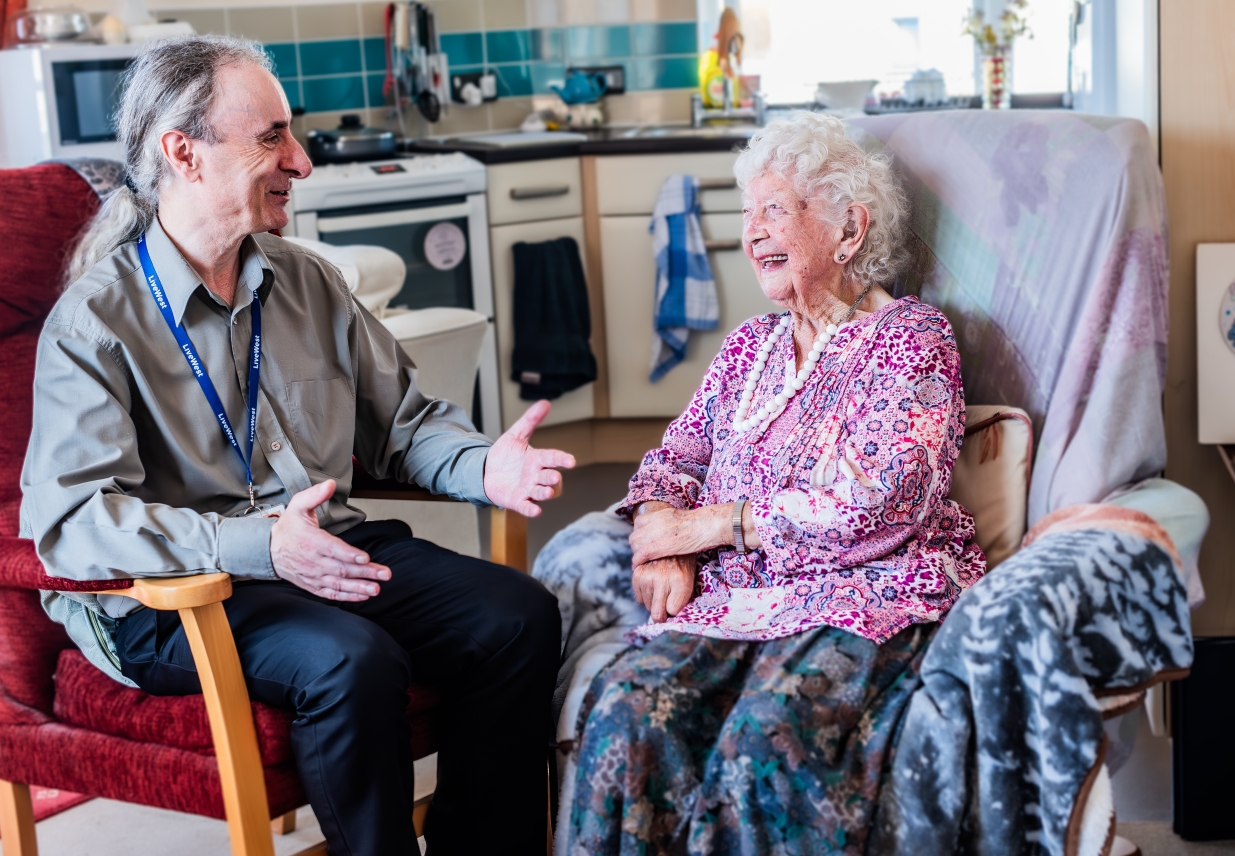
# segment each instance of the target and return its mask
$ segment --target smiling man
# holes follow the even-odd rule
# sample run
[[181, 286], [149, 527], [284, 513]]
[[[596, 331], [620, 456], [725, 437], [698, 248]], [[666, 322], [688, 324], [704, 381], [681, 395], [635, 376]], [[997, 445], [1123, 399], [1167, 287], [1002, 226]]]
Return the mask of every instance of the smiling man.
[[[287, 224], [288, 189], [312, 168], [290, 131], [291, 110], [266, 56], [253, 42], [196, 37], [154, 46], [133, 63], [116, 120], [129, 178], [106, 201], [74, 251], [66, 291], [45, 323], [36, 364], [34, 426], [23, 473], [22, 526], [52, 576], [86, 580], [229, 572], [237, 582], [225, 606], [252, 698], [296, 712], [291, 741], [301, 779], [333, 856], [419, 853], [412, 827], [413, 769], [406, 709], [410, 682], [433, 684], [443, 690], [438, 783], [426, 830], [431, 853], [543, 853], [549, 708], [559, 657], [560, 622], [555, 599], [527, 575], [416, 540], [404, 523], [369, 520], [347, 504], [354, 454], [371, 474], [414, 483], [453, 497], [536, 515], [574, 459], [564, 453], [531, 449], [527, 438], [549, 409], [542, 401], [495, 443], [477, 433], [457, 405], [424, 397], [414, 385], [411, 363], [391, 335], [352, 299], [340, 274], [320, 257], [268, 233]], [[114, 677], [158, 696], [200, 692], [199, 681], [178, 615], [141, 608], [128, 598], [48, 592], [43, 605], [96, 664]]]

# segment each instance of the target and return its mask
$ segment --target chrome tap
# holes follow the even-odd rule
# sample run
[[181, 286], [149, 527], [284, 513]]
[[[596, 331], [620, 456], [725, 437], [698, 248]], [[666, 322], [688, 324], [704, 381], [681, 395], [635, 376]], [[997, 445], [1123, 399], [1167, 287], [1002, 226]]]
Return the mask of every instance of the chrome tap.
[[752, 93], [752, 107], [738, 107], [735, 102], [735, 92], [739, 82], [732, 78], [725, 77], [723, 106], [719, 108], [705, 108], [702, 93], [693, 93], [691, 97], [691, 106], [692, 128], [702, 128], [706, 122], [744, 120], [752, 121], [758, 126], [766, 125], [766, 100], [762, 92]]

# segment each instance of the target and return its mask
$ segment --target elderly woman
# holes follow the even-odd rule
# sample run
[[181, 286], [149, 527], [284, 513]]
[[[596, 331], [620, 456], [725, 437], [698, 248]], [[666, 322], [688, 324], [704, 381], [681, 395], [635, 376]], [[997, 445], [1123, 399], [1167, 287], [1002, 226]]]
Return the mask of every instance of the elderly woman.
[[570, 835], [573, 853], [861, 853], [891, 740], [937, 622], [986, 569], [970, 514], [947, 496], [966, 421], [959, 358], [950, 324], [941, 312], [910, 297], [894, 300], [885, 290], [900, 266], [906, 203], [885, 157], [864, 152], [834, 119], [804, 113], [757, 133], [735, 167], [744, 196], [743, 245], [765, 294], [787, 311], [749, 320], [728, 336], [685, 413], [668, 428], [662, 447], [647, 453], [619, 513], [633, 520], [633, 592], [651, 612], [651, 622], [633, 633], [639, 643], [598, 675], [584, 703]]

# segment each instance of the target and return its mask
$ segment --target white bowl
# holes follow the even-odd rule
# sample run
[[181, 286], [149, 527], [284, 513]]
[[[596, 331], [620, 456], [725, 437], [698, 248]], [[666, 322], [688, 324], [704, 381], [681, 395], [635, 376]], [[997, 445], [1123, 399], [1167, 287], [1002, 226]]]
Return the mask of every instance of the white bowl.
[[865, 105], [867, 97], [879, 81], [873, 80], [856, 80], [858, 81], [818, 82], [815, 97], [816, 104], [833, 111], [842, 112], [861, 112]]

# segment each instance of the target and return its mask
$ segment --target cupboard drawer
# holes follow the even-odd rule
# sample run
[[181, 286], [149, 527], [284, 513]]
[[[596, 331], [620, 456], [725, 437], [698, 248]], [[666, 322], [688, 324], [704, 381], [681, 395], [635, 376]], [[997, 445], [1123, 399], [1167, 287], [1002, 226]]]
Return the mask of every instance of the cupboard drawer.
[[[600, 229], [603, 261], [605, 317], [608, 348], [608, 369], [610, 412], [612, 417], [676, 417], [684, 411], [727, 334], [749, 318], [780, 309], [763, 295], [750, 263], [740, 248], [715, 250], [708, 254], [717, 286], [721, 319], [716, 330], [690, 332], [686, 359], [654, 384], [649, 379], [653, 332], [653, 315], [656, 271], [646, 216], [602, 217]], [[741, 214], [704, 214], [701, 220], [704, 237], [711, 240], [735, 240], [741, 235]]]
[[[704, 153], [658, 155], [608, 156], [597, 158], [597, 186], [598, 206], [600, 215], [651, 215], [662, 184], [667, 177], [675, 173], [693, 175], [705, 180], [730, 182], [734, 180], [733, 167], [738, 154], [732, 152], [710, 152]], [[703, 189], [700, 194], [702, 212], [741, 212], [741, 195], [734, 184], [730, 189]]]
[[[513, 302], [514, 269], [512, 246], [519, 241], [538, 242], [566, 236], [574, 238], [582, 255], [585, 249], [582, 217], [577, 217], [495, 227], [490, 229], [490, 249], [492, 258], [495, 317], [499, 367], [499, 384], [503, 430], [508, 429], [533, 403], [519, 398], [519, 385], [510, 379], [514, 339], [512, 306]], [[594, 384], [589, 383], [568, 393], [553, 401], [550, 413], [541, 424], [545, 426], [592, 418], [594, 414]]]
[[496, 165], [487, 168], [488, 198], [488, 213], [490, 226], [578, 216], [582, 215], [580, 160], [576, 157]]

